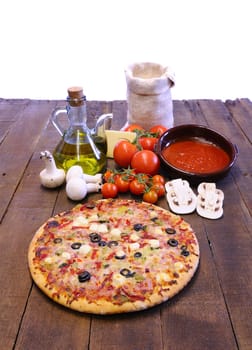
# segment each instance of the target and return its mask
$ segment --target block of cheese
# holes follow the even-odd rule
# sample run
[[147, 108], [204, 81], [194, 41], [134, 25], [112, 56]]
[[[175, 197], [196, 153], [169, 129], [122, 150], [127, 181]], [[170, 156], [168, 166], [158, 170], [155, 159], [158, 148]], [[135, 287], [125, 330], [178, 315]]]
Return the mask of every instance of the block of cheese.
[[123, 131], [111, 130], [106, 130], [105, 133], [106, 133], [107, 143], [107, 157], [109, 158], [113, 158], [113, 151], [115, 146], [117, 142], [123, 139], [131, 142], [135, 140], [136, 136], [136, 133], [134, 132]]

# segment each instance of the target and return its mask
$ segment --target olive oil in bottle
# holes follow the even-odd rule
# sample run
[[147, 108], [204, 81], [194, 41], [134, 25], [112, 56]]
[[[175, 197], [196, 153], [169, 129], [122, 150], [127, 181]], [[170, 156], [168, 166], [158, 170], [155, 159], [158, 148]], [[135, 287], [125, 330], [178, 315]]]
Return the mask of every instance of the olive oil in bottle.
[[53, 155], [56, 163], [57, 167], [62, 168], [66, 171], [73, 165], [80, 165], [82, 168], [84, 173], [92, 175], [101, 172], [106, 165], [106, 143], [102, 140], [102, 142], [94, 142], [97, 148], [97, 149], [101, 151], [100, 159], [96, 158], [92, 149], [88, 142], [82, 142], [85, 138], [83, 134], [77, 133], [76, 137], [77, 143], [72, 142], [72, 143], [62, 140], [56, 148]]
[[[84, 173], [92, 175], [102, 171], [102, 170], [106, 165], [106, 157], [107, 147], [105, 135], [103, 136], [92, 134], [86, 123], [87, 118], [86, 105], [86, 99], [81, 88], [78, 87], [68, 88], [68, 99], [67, 97], [68, 104], [66, 110], [57, 109], [53, 112], [52, 121], [54, 125], [61, 135], [62, 139], [56, 147], [53, 154], [57, 167], [62, 168], [66, 171], [73, 165], [80, 165], [82, 168]], [[69, 127], [65, 132], [58, 121], [58, 116], [63, 113], [67, 113], [69, 123]]]

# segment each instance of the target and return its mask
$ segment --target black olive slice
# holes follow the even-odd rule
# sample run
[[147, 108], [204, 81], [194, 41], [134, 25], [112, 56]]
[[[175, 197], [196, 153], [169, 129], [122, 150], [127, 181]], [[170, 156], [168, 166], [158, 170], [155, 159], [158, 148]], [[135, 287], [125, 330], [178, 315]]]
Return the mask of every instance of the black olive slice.
[[101, 236], [97, 233], [92, 233], [89, 235], [91, 242], [96, 243], [100, 242], [101, 240]]
[[50, 228], [56, 227], [59, 226], [59, 222], [55, 220], [51, 220], [53, 221], [49, 221], [47, 224], [47, 227]]
[[112, 241], [114, 240], [108, 242], [108, 245], [111, 249], [111, 247], [118, 246], [118, 241]]
[[142, 253], [140, 252], [136, 252], [134, 255], [135, 258], [140, 258], [142, 255]]
[[181, 248], [182, 252], [184, 250], [187, 250], [187, 246], [186, 245], [182, 245]]
[[79, 242], [74, 242], [71, 246], [72, 249], [79, 249], [80, 248], [82, 244]]
[[136, 225], [135, 223], [133, 227], [135, 231], [139, 231], [143, 229], [144, 227], [141, 223], [137, 223]]
[[170, 246], [175, 247], [178, 245], [178, 241], [175, 239], [169, 239], [167, 242]]
[[185, 257], [190, 255], [190, 252], [187, 250], [182, 250], [181, 253], [181, 255], [185, 256]]
[[165, 229], [165, 232], [168, 234], [176, 234], [176, 230], [172, 228], [169, 228], [169, 227]]
[[78, 273], [78, 278], [79, 282], [80, 282], [82, 283], [87, 281], [90, 280], [91, 276], [89, 272], [88, 271], [85, 271], [81, 272], [79, 275]]
[[132, 277], [135, 275], [135, 272], [133, 272], [126, 268], [124, 268], [120, 270], [120, 274], [127, 278]]
[[98, 242], [98, 245], [101, 247], [105, 247], [107, 245], [106, 241], [102, 240]]
[[58, 244], [62, 242], [62, 238], [58, 237], [56, 238], [52, 241], [56, 244]]

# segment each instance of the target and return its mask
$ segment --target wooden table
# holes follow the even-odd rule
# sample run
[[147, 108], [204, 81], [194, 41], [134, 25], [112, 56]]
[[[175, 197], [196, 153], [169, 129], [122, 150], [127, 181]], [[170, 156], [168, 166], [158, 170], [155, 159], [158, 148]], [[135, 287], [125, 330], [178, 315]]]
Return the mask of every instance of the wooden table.
[[[174, 101], [174, 116], [176, 125], [184, 123], [197, 123], [206, 125], [220, 131], [238, 147], [239, 155], [236, 163], [228, 176], [218, 182], [216, 186], [225, 192], [224, 217], [218, 220], [208, 220], [200, 217], [195, 213], [183, 216], [195, 229], [200, 244], [201, 258], [199, 269], [190, 284], [174, 298], [167, 302], [148, 310], [129, 314], [106, 316], [97, 316], [78, 313], [60, 306], [44, 295], [32, 282], [27, 265], [27, 251], [29, 243], [37, 228], [53, 214], [72, 207], [74, 203], [67, 199], [64, 187], [59, 190], [48, 190], [40, 186], [38, 174], [45, 167], [39, 157], [40, 151], [47, 149], [52, 151], [58, 142], [60, 137], [50, 122], [51, 111], [57, 106], [65, 105], [65, 101], [10, 100], [0, 99], [0, 230], [0, 349], [44, 350], [48, 349], [137, 350], [181, 349], [252, 350], [252, 188], [251, 184], [252, 170], [252, 103], [247, 99], [223, 102], [219, 100], [204, 100]], [[102, 102], [92, 101], [88, 103], [89, 117], [110, 111], [114, 113], [113, 128], [118, 129], [125, 123], [127, 106], [125, 101]], [[162, 199], [158, 204], [168, 209], [166, 200]], [[102, 196], [96, 193], [97, 198]]]

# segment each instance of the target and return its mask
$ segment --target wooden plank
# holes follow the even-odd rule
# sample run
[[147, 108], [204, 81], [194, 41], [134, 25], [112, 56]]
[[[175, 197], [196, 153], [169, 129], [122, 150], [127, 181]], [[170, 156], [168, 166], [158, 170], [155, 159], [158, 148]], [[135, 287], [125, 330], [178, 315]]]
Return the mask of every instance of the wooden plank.
[[[252, 195], [251, 176], [252, 172], [251, 151], [251, 144], [248, 140], [248, 138], [245, 133], [245, 129], [242, 131], [237, 124], [236, 119], [234, 119], [225, 105], [225, 104], [220, 101], [201, 101], [200, 104], [208, 123], [210, 127], [220, 132], [230, 140], [238, 149], [238, 155], [236, 163], [233, 167], [231, 173], [234, 177], [236, 183], [244, 199], [244, 203], [246, 204], [250, 218], [252, 214]], [[236, 114], [237, 118], [239, 113], [242, 114], [243, 108], [240, 108], [240, 104], [238, 102], [232, 110], [232, 115]], [[250, 130], [248, 127], [248, 134]]]
[[17, 121], [21, 116], [23, 111], [26, 107], [29, 102], [29, 100], [18, 100], [14, 99], [12, 100], [4, 99], [0, 99], [0, 121], [13, 122]]
[[11, 122], [5, 121], [0, 121], [0, 146], [1, 144], [7, 135], [13, 123], [13, 122], [9, 121]]
[[236, 181], [244, 199], [247, 209], [249, 213], [248, 220], [248, 224], [251, 228], [252, 202], [252, 188], [251, 184], [252, 170], [251, 151], [252, 135], [252, 103], [247, 99], [240, 100], [232, 101], [227, 101], [226, 105], [230, 113], [237, 124], [236, 133], [232, 137], [233, 142], [237, 145], [238, 151], [237, 166], [234, 167], [233, 173], [235, 177]]
[[[215, 300], [205, 301], [196, 299], [192, 303], [182, 304], [180, 302], [172, 304], [169, 311], [162, 321], [164, 333], [164, 349], [173, 349], [182, 350], [186, 348], [199, 350], [203, 349], [207, 350], [216, 349], [224, 350], [228, 349], [233, 350], [239, 349], [236, 344], [225, 308]], [[201, 310], [201, 315], [195, 314], [195, 310], [199, 309]]]
[[[192, 225], [196, 232], [200, 244], [201, 256], [199, 269], [194, 278], [186, 288], [166, 305], [162, 309], [162, 318], [163, 330], [164, 348], [171, 348], [182, 349], [186, 348], [193, 349], [237, 349], [235, 339], [230, 322], [224, 299], [219, 285], [215, 267], [213, 263], [210, 249], [202, 221], [194, 213], [194, 217], [187, 219]], [[197, 328], [197, 337], [192, 337], [195, 331]]]
[[174, 115], [174, 126], [180, 125], [183, 124], [197, 124], [206, 125], [206, 122], [203, 115], [202, 114], [197, 100], [183, 101], [175, 101], [177, 100], [173, 101]]
[[16, 350], [31, 349], [41, 350], [48, 349], [58, 349], [67, 350], [72, 349], [77, 350], [88, 349], [90, 326], [90, 319], [89, 315], [81, 314], [72, 311], [62, 307], [48, 299], [41, 291], [36, 288], [33, 288], [32, 295], [29, 300], [17, 341], [15, 347]]
[[6, 137], [0, 148], [0, 155], [1, 159], [0, 166], [1, 181], [0, 186], [1, 199], [0, 204], [0, 223], [19, 182], [33, 152], [41, 132], [46, 124], [52, 108], [56, 104], [53, 102], [45, 102], [41, 103], [38, 101], [36, 102], [28, 102], [24, 109], [21, 109], [21, 113]]
[[[10, 349], [14, 346], [15, 341], [23, 315], [31, 286], [31, 281], [27, 266], [27, 249], [30, 238], [34, 231], [41, 221], [41, 217], [46, 217], [46, 209], [40, 208], [36, 209], [26, 208], [16, 210], [10, 208], [1, 226], [0, 247], [1, 253], [0, 258], [1, 270], [0, 281], [1, 285], [0, 298], [0, 329], [1, 345], [3, 349]], [[37, 197], [36, 202], [39, 202]], [[30, 202], [35, 205], [35, 202]]]
[[27, 262], [27, 253], [29, 243], [35, 231], [51, 214], [57, 195], [57, 191], [46, 191], [40, 185], [38, 174], [41, 164], [38, 156], [31, 161], [24, 175], [23, 181], [21, 181], [14, 194], [12, 200], [4, 217], [0, 229], [1, 232], [0, 237], [0, 261], [1, 267], [0, 282], [1, 286], [0, 295], [0, 322], [2, 326], [0, 330], [1, 345], [3, 349], [13, 349], [20, 325], [26, 306], [32, 283], [28, 269]]
[[93, 317], [90, 338], [90, 350], [115, 350], [120, 349], [124, 350], [135, 349], [157, 349], [155, 350], [163, 349], [161, 329], [160, 318], [160, 308], [157, 307], [149, 310], [128, 314], [124, 314], [105, 317]]
[[[221, 183], [225, 194], [225, 201], [224, 212], [225, 220], [219, 220], [216, 222], [205, 222], [205, 226], [208, 233], [208, 237], [211, 244], [214, 260], [216, 264], [222, 289], [223, 291], [234, 329], [237, 336], [237, 341], [241, 349], [250, 349], [252, 346], [251, 336], [252, 328], [251, 322], [252, 316], [252, 303], [251, 299], [252, 285], [251, 281], [252, 271], [252, 266], [248, 262], [250, 260], [252, 245], [252, 238], [244, 218], [244, 212], [242, 204], [242, 199], [239, 192], [226, 180]], [[241, 304], [244, 311], [247, 310], [241, 317]]]
[[87, 123], [89, 128], [94, 128], [97, 120], [100, 115], [110, 113], [112, 112], [112, 102], [102, 101], [87, 101], [87, 110], [88, 118]]
[[226, 100], [225, 104], [233, 118], [236, 120], [237, 124], [243, 131], [246, 136], [250, 142], [251, 144], [252, 140], [252, 125], [251, 121], [252, 117], [252, 102], [248, 99], [238, 99], [234, 101]]
[[[224, 210], [224, 214], [225, 220], [216, 220], [218, 221], [205, 220], [204, 224], [211, 247], [222, 289], [227, 305], [232, 323], [237, 339], [238, 346], [242, 349], [250, 349], [252, 346], [251, 337], [252, 327], [251, 320], [252, 316], [251, 299], [252, 283], [251, 285], [252, 268], [248, 262], [250, 258], [252, 246], [251, 229], [251, 215], [248, 214], [246, 203], [251, 203], [251, 199], [247, 198], [251, 195], [251, 185], [245, 176], [241, 177], [240, 171], [243, 172], [244, 167], [251, 167], [251, 161], [248, 165], [246, 158], [251, 152], [251, 146], [244, 135], [236, 125], [236, 121], [232, 117], [224, 104], [219, 101], [199, 102], [202, 110], [210, 126], [222, 131], [222, 133], [231, 139], [242, 151], [241, 156], [237, 161], [238, 164], [230, 174], [219, 182], [217, 187], [222, 189], [225, 195]], [[248, 311], [241, 318], [240, 304]], [[246, 188], [242, 184], [246, 182]], [[245, 276], [242, 272], [246, 271]]]
[[117, 130], [119, 130], [123, 127], [127, 120], [127, 102], [125, 101], [113, 101], [112, 107], [112, 111], [114, 116], [113, 119], [112, 129]]

